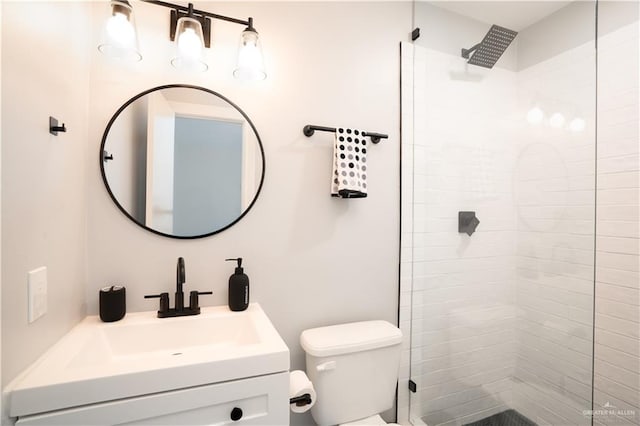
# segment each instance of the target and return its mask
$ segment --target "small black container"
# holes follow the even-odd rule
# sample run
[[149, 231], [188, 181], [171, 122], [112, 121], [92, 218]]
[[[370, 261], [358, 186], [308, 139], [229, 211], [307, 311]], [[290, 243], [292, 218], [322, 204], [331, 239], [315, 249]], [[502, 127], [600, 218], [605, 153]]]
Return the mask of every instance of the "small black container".
[[228, 261], [236, 261], [237, 263], [234, 274], [230, 276], [229, 280], [228, 295], [228, 306], [231, 311], [242, 311], [246, 310], [249, 304], [249, 278], [244, 272], [242, 266], [242, 258], [225, 259]]
[[125, 316], [126, 310], [126, 289], [121, 286], [111, 286], [102, 288], [99, 293], [99, 309], [100, 319], [105, 322], [112, 322], [120, 320]]

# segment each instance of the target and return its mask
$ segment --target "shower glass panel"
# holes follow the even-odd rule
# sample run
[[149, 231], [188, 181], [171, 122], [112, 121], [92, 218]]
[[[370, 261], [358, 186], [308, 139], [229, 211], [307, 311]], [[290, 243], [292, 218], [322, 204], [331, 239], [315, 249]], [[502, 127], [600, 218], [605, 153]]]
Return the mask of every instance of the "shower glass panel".
[[410, 307], [411, 327], [410, 376], [417, 389], [409, 394], [409, 418], [414, 425], [591, 425], [587, 411], [592, 410], [596, 135], [596, 5], [595, 1], [564, 2], [471, 2], [414, 2], [414, 27], [420, 28], [420, 37], [411, 44], [403, 45], [403, 94], [411, 93], [410, 140], [403, 143], [403, 280], [411, 280]]

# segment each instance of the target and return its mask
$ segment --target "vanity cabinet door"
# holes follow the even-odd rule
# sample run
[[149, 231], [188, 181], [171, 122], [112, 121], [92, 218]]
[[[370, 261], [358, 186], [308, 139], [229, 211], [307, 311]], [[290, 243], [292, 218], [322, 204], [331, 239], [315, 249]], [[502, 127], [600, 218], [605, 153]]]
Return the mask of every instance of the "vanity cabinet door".
[[42, 414], [22, 417], [17, 422], [17, 426], [38, 425], [210, 425], [275, 425], [280, 426], [289, 424], [289, 372], [270, 375], [155, 394], [95, 404]]

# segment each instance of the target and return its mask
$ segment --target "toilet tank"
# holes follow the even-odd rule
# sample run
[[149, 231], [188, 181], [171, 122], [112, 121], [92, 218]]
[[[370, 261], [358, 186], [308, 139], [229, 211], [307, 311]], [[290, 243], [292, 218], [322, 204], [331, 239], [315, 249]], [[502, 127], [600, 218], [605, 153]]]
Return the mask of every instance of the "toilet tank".
[[311, 329], [303, 331], [300, 338], [301, 345], [306, 353], [306, 368], [307, 374], [314, 386], [317, 396], [316, 404], [311, 408], [312, 416], [318, 425], [334, 425], [349, 422], [374, 415], [391, 408], [394, 400], [399, 370], [402, 334], [398, 328], [385, 321], [365, 321]]

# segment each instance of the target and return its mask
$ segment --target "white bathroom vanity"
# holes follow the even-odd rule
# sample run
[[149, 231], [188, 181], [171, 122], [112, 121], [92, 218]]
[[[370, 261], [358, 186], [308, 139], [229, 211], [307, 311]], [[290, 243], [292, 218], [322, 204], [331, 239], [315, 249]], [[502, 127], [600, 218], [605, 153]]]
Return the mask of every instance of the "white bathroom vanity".
[[129, 314], [123, 320], [105, 324], [96, 316], [89, 316], [74, 328], [27, 370], [12, 383], [9, 393], [9, 412], [18, 425], [84, 425], [88, 424], [167, 425], [183, 424], [196, 425], [280, 425], [289, 423], [289, 350], [259, 305], [254, 303], [244, 312], [232, 312], [225, 306], [204, 308], [198, 316], [158, 319], [155, 311]]

